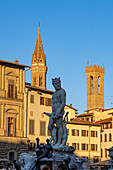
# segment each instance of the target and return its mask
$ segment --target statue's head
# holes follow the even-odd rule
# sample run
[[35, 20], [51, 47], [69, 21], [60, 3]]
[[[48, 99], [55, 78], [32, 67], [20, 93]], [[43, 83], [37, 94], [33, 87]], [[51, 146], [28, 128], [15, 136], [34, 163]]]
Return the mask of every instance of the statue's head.
[[55, 89], [56, 90], [60, 90], [61, 88], [61, 82], [60, 77], [58, 78], [52, 79], [52, 83]]

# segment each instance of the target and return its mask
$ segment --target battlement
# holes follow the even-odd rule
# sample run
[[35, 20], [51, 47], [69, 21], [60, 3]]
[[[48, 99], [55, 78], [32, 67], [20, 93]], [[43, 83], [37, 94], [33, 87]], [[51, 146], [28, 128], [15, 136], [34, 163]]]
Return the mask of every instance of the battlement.
[[99, 72], [105, 74], [105, 67], [100, 66], [95, 64], [96, 65], [91, 66], [93, 65], [87, 66], [86, 67], [86, 73], [93, 72]]

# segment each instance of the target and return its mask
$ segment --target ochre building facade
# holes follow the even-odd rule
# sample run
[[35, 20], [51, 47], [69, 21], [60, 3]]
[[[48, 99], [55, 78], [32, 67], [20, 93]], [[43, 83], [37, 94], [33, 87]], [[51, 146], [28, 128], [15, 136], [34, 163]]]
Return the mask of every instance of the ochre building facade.
[[24, 137], [24, 99], [25, 79], [25, 67], [29, 67], [28, 66], [20, 64], [18, 64], [18, 60], [15, 60], [15, 62], [9, 62], [1, 60], [0, 61], [0, 157], [3, 158], [7, 158], [11, 160], [17, 159], [18, 155], [22, 152], [27, 150], [27, 146], [26, 144], [27, 140], [28, 139]]

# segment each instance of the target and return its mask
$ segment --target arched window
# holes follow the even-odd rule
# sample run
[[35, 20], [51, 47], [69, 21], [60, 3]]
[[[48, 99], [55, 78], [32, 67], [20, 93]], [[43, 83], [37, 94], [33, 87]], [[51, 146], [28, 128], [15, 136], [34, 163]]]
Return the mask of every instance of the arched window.
[[91, 94], [93, 94], [93, 77], [92, 76], [90, 77], [91, 81]]
[[107, 148], [105, 148], [105, 157], [107, 157]]
[[36, 77], [34, 77], [34, 86], [36, 86]]
[[100, 75], [98, 78], [98, 94], [100, 94]]
[[112, 141], [112, 134], [110, 132], [109, 137], [109, 141]]
[[103, 150], [101, 148], [101, 159], [103, 156]]
[[107, 134], [105, 134], [105, 142], [107, 142]]
[[42, 77], [40, 75], [39, 80], [39, 86], [43, 87], [42, 86]]

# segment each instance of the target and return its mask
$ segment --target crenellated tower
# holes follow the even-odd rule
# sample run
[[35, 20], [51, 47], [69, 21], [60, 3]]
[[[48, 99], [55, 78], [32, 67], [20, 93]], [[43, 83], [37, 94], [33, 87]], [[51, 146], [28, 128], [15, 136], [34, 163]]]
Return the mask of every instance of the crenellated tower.
[[86, 70], [87, 82], [87, 110], [98, 108], [104, 109], [104, 80], [105, 68], [101, 66], [100, 67], [96, 65], [95, 64], [92, 68], [91, 64], [90, 66], [86, 66]]
[[46, 54], [44, 54], [43, 49], [43, 47], [41, 39], [40, 31], [40, 27], [38, 27], [38, 33], [36, 42], [35, 47], [34, 54], [32, 54], [32, 59], [31, 74], [31, 85], [34, 86], [39, 87], [45, 89], [46, 89], [46, 74], [47, 70], [46, 61]]

